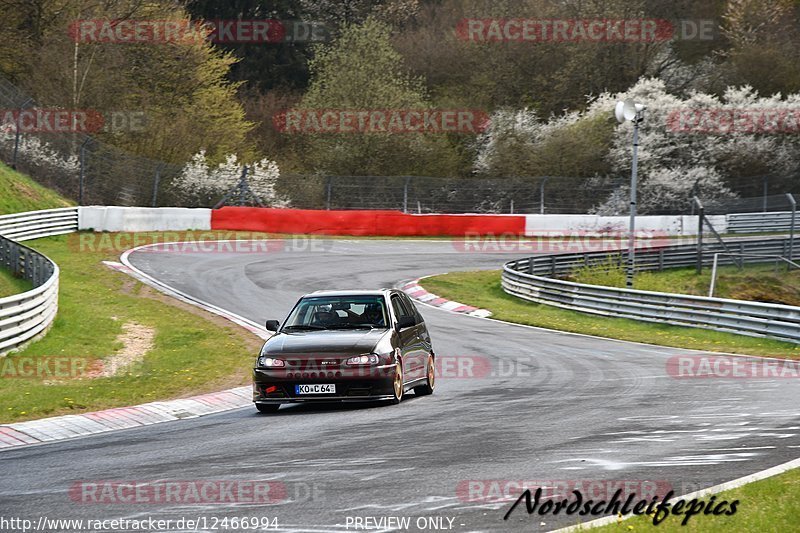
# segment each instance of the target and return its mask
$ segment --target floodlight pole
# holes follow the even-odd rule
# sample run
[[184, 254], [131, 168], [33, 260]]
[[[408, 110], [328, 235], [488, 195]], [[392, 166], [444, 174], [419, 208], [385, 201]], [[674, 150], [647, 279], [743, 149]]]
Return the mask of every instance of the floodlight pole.
[[633, 139], [633, 153], [631, 179], [630, 200], [630, 216], [629, 239], [626, 275], [626, 285], [629, 289], [633, 287], [633, 283], [635, 264], [635, 220], [637, 209], [637, 188], [638, 154], [639, 124], [643, 117], [643, 110], [636, 113], [633, 123], [634, 130]]

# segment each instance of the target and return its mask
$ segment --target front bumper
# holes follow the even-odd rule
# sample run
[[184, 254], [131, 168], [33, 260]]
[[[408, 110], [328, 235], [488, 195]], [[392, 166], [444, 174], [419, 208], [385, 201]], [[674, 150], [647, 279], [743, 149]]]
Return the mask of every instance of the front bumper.
[[[253, 401], [257, 403], [271, 404], [315, 402], [353, 402], [387, 400], [394, 398], [393, 382], [395, 369], [394, 365], [383, 365], [374, 367], [350, 368], [339, 367], [327, 371], [307, 372], [293, 372], [282, 369], [270, 369], [258, 368], [253, 370]], [[294, 386], [299, 384], [335, 384], [336, 394], [297, 394]]]

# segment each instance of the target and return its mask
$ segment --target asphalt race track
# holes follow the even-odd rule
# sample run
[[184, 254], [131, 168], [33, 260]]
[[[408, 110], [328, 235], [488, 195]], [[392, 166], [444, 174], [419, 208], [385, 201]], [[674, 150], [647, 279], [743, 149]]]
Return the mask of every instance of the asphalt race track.
[[[502, 519], [511, 502], [469, 501], [468, 480], [533, 481], [645, 481], [671, 487], [679, 494], [738, 478], [797, 458], [800, 451], [800, 390], [792, 379], [674, 379], [666, 373], [666, 359], [683, 351], [551, 332], [474, 318], [420, 305], [428, 323], [438, 357], [462, 357], [487, 364], [491, 371], [476, 375], [441, 375], [434, 396], [416, 399], [411, 393], [400, 406], [290, 406], [273, 416], [260, 415], [252, 408], [81, 439], [0, 452], [0, 507], [3, 515], [60, 518], [277, 517], [281, 531], [345, 531], [349, 517], [411, 517], [411, 532], [418, 517], [453, 517], [452, 531], [543, 531], [576, 523], [576, 517], [527, 515], [521, 505], [505, 523]], [[302, 249], [260, 253], [132, 253], [130, 260], [136, 267], [182, 291], [261, 323], [268, 318], [282, 319], [300, 294], [319, 289], [388, 287], [402, 280], [448, 271], [498, 267], [513, 255], [458, 252], [449, 241], [331, 240], [310, 251]], [[286, 497], [274, 505], [82, 504], [70, 500], [68, 489], [79, 480], [273, 480], [285, 483]]]

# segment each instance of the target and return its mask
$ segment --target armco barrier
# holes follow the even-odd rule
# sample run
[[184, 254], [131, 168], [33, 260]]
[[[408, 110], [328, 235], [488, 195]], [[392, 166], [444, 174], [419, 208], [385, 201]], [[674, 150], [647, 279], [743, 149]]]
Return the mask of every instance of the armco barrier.
[[525, 235], [525, 215], [443, 215], [439, 214], [421, 215], [407, 214], [397, 211], [329, 211], [236, 207], [225, 207], [211, 212], [211, 228], [217, 230], [231, 230], [334, 235], [375, 236], [442, 236], [502, 234]]
[[[624, 265], [628, 253], [620, 251], [554, 255], [531, 257], [509, 262], [503, 266], [502, 285], [505, 292], [526, 300], [589, 313], [724, 331], [753, 336], [762, 336], [800, 343], [800, 307], [715, 298], [634, 290], [582, 284], [549, 277], [566, 274], [578, 267], [612, 260]], [[661, 270], [665, 268], [694, 266], [697, 261], [697, 244], [672, 246], [651, 250], [637, 250], [635, 258], [636, 270]], [[732, 252], [765, 256], [788, 255], [789, 239], [771, 239], [767, 240], [744, 240], [727, 243]], [[721, 245], [715, 243], [703, 247], [703, 264], [710, 264], [715, 252], [723, 252]], [[743, 259], [748, 263], [773, 262], [773, 258], [748, 256]], [[735, 258], [728, 256], [719, 256], [720, 264], [732, 264]], [[794, 247], [794, 259], [800, 258], [800, 250]]]
[[24, 241], [49, 236], [74, 232], [78, 229], [79, 208], [75, 207], [34, 211], [0, 216], [0, 235], [15, 241]]
[[[610, 234], [622, 235], [627, 233], [629, 226], [629, 217], [623, 216], [582, 215], [578, 214], [566, 215], [525, 215], [526, 221], [525, 236], [551, 236], [556, 232], [573, 232], [588, 236], [602, 236]], [[646, 215], [637, 217], [636, 226], [638, 231], [647, 232], [665, 236], [693, 236], [697, 234], [698, 224], [698, 215], [666, 215], [662, 216]], [[710, 215], [706, 217], [718, 233], [727, 233], [726, 215]]]
[[728, 215], [728, 232], [733, 233], [785, 232], [789, 232], [792, 227], [792, 211], [786, 212], [773, 212], [732, 214]]
[[75, 232], [78, 227], [78, 208], [64, 208], [0, 216], [0, 267], [10, 270], [14, 275], [31, 281], [33, 289], [23, 293], [0, 299], [0, 354], [13, 350], [41, 334], [49, 327], [56, 315], [58, 303], [59, 269], [54, 262], [42, 254], [16, 241]]

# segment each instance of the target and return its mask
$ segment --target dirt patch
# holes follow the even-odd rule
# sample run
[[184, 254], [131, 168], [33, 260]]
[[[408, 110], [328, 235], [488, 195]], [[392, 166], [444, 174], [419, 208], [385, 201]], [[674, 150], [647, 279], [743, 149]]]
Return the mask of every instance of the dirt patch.
[[136, 363], [142, 361], [146, 354], [153, 349], [156, 332], [155, 328], [131, 322], [122, 325], [122, 332], [116, 339], [122, 344], [122, 348], [116, 353], [104, 359], [98, 367], [89, 371], [86, 377], [92, 378], [111, 377], [130, 368]]

